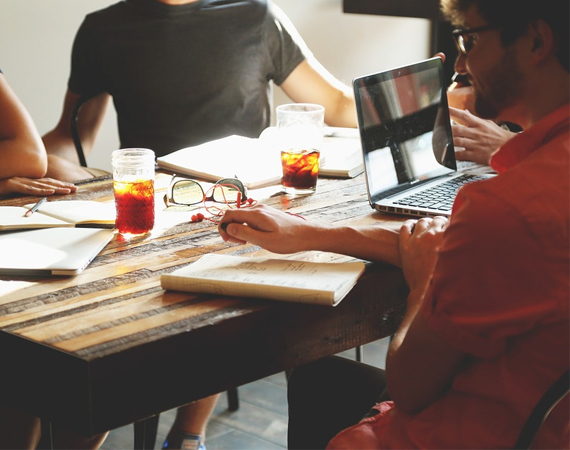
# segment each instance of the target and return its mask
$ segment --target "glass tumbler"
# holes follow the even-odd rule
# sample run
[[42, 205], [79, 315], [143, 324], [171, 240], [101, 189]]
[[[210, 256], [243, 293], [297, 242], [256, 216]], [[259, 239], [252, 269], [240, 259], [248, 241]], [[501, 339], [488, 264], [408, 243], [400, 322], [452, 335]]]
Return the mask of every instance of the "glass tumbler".
[[155, 161], [155, 155], [152, 150], [140, 148], [129, 148], [112, 151], [113, 182], [116, 210], [116, 227], [121, 234], [141, 234], [150, 232], [154, 225], [155, 218], [154, 195]]
[[278, 106], [276, 110], [277, 140], [277, 146], [280, 151], [283, 174], [281, 182], [285, 192], [291, 194], [309, 194], [315, 192], [317, 184], [319, 170], [320, 150], [323, 136], [324, 118], [324, 107], [320, 105], [299, 103]]

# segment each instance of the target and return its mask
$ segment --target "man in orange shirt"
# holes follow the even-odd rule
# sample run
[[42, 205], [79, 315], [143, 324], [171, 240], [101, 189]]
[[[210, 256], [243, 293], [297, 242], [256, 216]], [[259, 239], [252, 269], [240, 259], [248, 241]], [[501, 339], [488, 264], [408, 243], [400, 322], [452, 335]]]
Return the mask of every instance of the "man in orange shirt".
[[[219, 231], [224, 239], [235, 242], [251, 242], [278, 253], [316, 250], [342, 253], [365, 259], [401, 265], [410, 289], [406, 315], [391, 344], [386, 361], [386, 384], [391, 401], [376, 403], [385, 386], [381, 370], [340, 358], [328, 358], [295, 370], [289, 382], [289, 448], [328, 448], [332, 449], [403, 448], [512, 448], [531, 410], [550, 385], [568, 369], [570, 362], [569, 300], [570, 296], [570, 153], [569, 2], [557, 0], [441, 0], [445, 15], [459, 28], [455, 35], [460, 52], [456, 65], [457, 72], [467, 74], [474, 88], [476, 113], [481, 117], [520, 124], [525, 131], [508, 141], [490, 160], [499, 176], [465, 186], [458, 194], [450, 220], [441, 217], [406, 221], [398, 235], [377, 227], [350, 227], [308, 222], [264, 206], [226, 212]], [[561, 429], [552, 429], [544, 448], [569, 448], [568, 418]], [[367, 418], [359, 421], [372, 408]]]

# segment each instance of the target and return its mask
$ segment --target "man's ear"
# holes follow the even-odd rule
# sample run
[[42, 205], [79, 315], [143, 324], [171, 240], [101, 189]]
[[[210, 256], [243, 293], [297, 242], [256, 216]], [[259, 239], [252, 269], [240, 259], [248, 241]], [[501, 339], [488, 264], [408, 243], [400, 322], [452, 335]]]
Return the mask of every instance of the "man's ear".
[[544, 20], [540, 19], [530, 24], [529, 29], [531, 47], [529, 54], [531, 63], [537, 64], [549, 55], [554, 54], [556, 50], [552, 30]]

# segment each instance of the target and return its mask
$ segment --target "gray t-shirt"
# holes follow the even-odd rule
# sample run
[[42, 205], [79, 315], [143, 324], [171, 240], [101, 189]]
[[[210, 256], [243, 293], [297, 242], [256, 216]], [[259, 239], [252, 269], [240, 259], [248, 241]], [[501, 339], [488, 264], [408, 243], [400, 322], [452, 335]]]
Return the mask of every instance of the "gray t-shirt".
[[151, 147], [158, 157], [178, 149], [234, 134], [256, 137], [270, 123], [269, 80], [280, 85], [305, 58], [302, 42], [295, 42], [295, 33], [275, 17], [266, 0], [203, 0], [185, 5], [171, 6], [152, 0], [125, 0], [86, 16], [76, 36], [72, 54], [72, 67], [68, 87], [71, 92], [89, 96], [104, 92], [111, 93], [117, 113], [121, 147]]

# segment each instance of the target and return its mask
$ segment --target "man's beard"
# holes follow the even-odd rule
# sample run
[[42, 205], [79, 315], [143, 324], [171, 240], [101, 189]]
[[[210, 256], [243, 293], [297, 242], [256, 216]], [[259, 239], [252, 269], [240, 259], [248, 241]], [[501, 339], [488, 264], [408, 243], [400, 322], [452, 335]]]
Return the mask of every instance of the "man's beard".
[[522, 76], [518, 68], [514, 49], [506, 52], [498, 67], [493, 70], [486, 77], [485, 84], [486, 88], [484, 94], [478, 86], [478, 83], [474, 85], [475, 100], [474, 104], [475, 112], [479, 117], [487, 119], [496, 119], [507, 108], [513, 105], [518, 97], [520, 90]]

